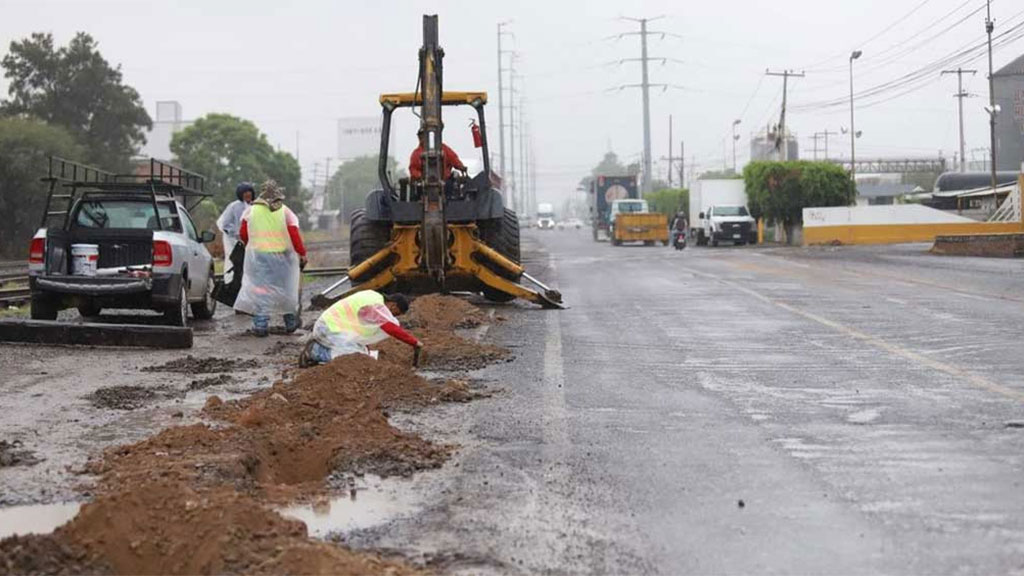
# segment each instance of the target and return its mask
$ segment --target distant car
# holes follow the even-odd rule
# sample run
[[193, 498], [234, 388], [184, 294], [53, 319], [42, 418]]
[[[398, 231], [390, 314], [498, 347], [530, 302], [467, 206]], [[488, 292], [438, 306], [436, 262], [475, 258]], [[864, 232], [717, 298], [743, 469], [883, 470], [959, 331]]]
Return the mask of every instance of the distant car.
[[565, 221], [563, 220], [558, 220], [555, 225], [556, 229], [561, 230], [565, 229]]
[[[204, 244], [215, 240], [215, 235], [209, 231], [198, 233], [189, 212], [174, 194], [183, 194], [183, 187], [163, 184], [135, 188], [116, 181], [105, 190], [106, 183], [89, 183], [90, 190], [74, 192], [82, 183], [68, 184], [71, 191], [70, 209], [60, 214], [61, 225], [40, 228], [32, 239], [29, 252], [29, 281], [31, 292], [31, 315], [33, 319], [54, 320], [61, 309], [75, 306], [83, 317], [97, 316], [104, 308], [156, 310], [162, 313], [167, 324], [187, 326], [189, 308], [195, 318], [210, 319], [216, 311], [214, 261]], [[185, 190], [192, 197], [208, 195], [200, 191]]]
[[577, 218], [570, 218], [564, 222], [564, 226], [567, 228], [582, 229], [584, 225], [583, 221]]

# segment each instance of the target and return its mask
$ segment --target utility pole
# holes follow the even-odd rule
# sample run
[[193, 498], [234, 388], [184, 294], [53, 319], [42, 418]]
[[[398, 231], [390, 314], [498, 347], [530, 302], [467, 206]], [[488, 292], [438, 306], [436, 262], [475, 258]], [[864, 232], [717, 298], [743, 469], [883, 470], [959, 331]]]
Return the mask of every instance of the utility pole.
[[651, 191], [651, 173], [652, 169], [650, 127], [649, 79], [648, 68], [647, 27], [647, 19], [641, 19], [642, 85], [643, 113], [644, 174], [643, 183], [643, 192], [647, 193]]
[[851, 153], [851, 180], [853, 187], [854, 196], [857, 196], [855, 173], [856, 175], [855, 152], [855, 141], [857, 137], [857, 133], [855, 129], [854, 120], [854, 103], [853, 64], [862, 54], [862, 50], [856, 50], [851, 53], [849, 60], [850, 92], [850, 115]]
[[954, 97], [958, 98], [959, 106], [959, 137], [960, 173], [966, 172], [966, 165], [964, 161], [965, 151], [964, 116], [963, 115], [964, 108], [963, 99], [972, 95], [964, 91], [962, 83], [962, 77], [964, 73], [976, 74], [977, 70], [964, 70], [960, 67], [955, 70], [943, 70], [940, 75], [952, 74], [956, 74], [958, 79], [958, 90]]
[[829, 159], [829, 137], [835, 135], [839, 135], [839, 133], [829, 131], [827, 128], [825, 131], [820, 133], [824, 138], [824, 158], [827, 162]]
[[668, 150], [668, 174], [667, 178], [668, 182], [668, 186], [671, 190], [672, 186], [673, 159], [672, 154], [673, 141], [672, 130], [673, 127], [672, 122], [672, 116], [670, 113], [668, 127], [669, 131]]
[[686, 188], [685, 177], [685, 154], [684, 141], [680, 141], [680, 166], [679, 170], [680, 188]]
[[[324, 191], [325, 205], [328, 201], [329, 197], [329, 185], [331, 176], [330, 167], [331, 158], [327, 157], [325, 160], [325, 178]], [[339, 206], [340, 213], [343, 215], [343, 206]]]
[[992, 50], [992, 36], [994, 29], [994, 22], [991, 17], [991, 0], [987, 0], [986, 25], [988, 52], [989, 107], [990, 123], [991, 170], [991, 186], [994, 194], [997, 187], [997, 171], [996, 160], [997, 156], [995, 131], [996, 127], [996, 116], [999, 111], [996, 106], [995, 100], [994, 87], [993, 55]]
[[501, 179], [505, 179], [506, 175], [505, 151], [504, 92], [503, 84], [504, 72], [504, 68], [503, 64], [505, 51], [502, 48], [502, 37], [507, 34], [503, 29], [509, 22], [501, 22], [497, 24], [498, 90], [499, 126], [499, 162]]
[[527, 184], [527, 162], [526, 153], [527, 125], [525, 121], [525, 115], [523, 101], [521, 97], [519, 101], [520, 111], [520, 131], [519, 129], [520, 137], [519, 141], [520, 147], [519, 152], [520, 164], [518, 172], [519, 176], [519, 184], [518, 188], [520, 197], [520, 203], [524, 211], [528, 213], [528, 208], [526, 205], [528, 193]]
[[780, 135], [777, 139], [777, 146], [780, 138], [782, 143], [782, 150], [780, 156], [782, 161], [788, 161], [788, 142], [786, 130], [786, 114], [788, 90], [788, 81], [789, 77], [794, 77], [801, 78], [805, 77], [805, 73], [796, 73], [791, 70], [784, 70], [781, 72], [773, 72], [770, 70], [766, 70], [766, 76], [774, 76], [783, 77], [783, 94], [782, 105], [779, 128]]
[[813, 144], [813, 158], [816, 162], [818, 159], [818, 140], [823, 138], [822, 133], [816, 131], [811, 137]]
[[[515, 68], [516, 52], [510, 53], [509, 72], [509, 90], [510, 94], [509, 115], [509, 129], [510, 159], [508, 179], [510, 192], [509, 197], [513, 204], [513, 208], [518, 212], [523, 211], [523, 207], [516, 202], [516, 197], [517, 189], [515, 180], [516, 176], [515, 143], [516, 126], [515, 117], [515, 103], [514, 98], [516, 93], [515, 86]], [[504, 173], [501, 177], [505, 178]]]

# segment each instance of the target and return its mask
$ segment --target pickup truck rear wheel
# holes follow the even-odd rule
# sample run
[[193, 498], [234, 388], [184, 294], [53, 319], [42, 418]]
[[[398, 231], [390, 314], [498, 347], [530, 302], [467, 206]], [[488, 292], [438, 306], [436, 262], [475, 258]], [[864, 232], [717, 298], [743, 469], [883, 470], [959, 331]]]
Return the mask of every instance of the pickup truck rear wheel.
[[187, 326], [188, 311], [189, 307], [186, 290], [187, 282], [183, 276], [180, 285], [177, 302], [164, 310], [164, 320], [168, 325], [183, 327]]
[[39, 320], [56, 320], [58, 313], [58, 308], [54, 299], [45, 295], [34, 295], [31, 297], [30, 310], [30, 315], [32, 319]]
[[194, 318], [204, 320], [212, 319], [216, 310], [217, 302], [213, 296], [215, 284], [214, 270], [212, 268], [208, 274], [207, 284], [202, 301], [191, 304], [192, 313]]
[[84, 318], [96, 317], [99, 316], [102, 310], [102, 308], [91, 302], [87, 302], [79, 305], [77, 307], [79, 314]]

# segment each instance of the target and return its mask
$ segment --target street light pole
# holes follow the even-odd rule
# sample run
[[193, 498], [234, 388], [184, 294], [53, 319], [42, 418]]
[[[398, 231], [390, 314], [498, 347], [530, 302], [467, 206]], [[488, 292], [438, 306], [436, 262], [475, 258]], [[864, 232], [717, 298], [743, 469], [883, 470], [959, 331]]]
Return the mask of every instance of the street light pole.
[[736, 143], [740, 137], [736, 132], [737, 126], [741, 123], [741, 119], [736, 119], [732, 124], [732, 140], [733, 138], [732, 147], [732, 168], [733, 174], [736, 174], [737, 169], [736, 148]]
[[855, 158], [855, 148], [856, 132], [854, 122], [854, 96], [853, 73], [853, 62], [862, 55], [862, 51], [858, 50], [851, 53], [849, 61], [850, 71], [850, 119], [851, 155], [851, 181], [856, 194], [856, 182], [855, 175], [856, 171]]

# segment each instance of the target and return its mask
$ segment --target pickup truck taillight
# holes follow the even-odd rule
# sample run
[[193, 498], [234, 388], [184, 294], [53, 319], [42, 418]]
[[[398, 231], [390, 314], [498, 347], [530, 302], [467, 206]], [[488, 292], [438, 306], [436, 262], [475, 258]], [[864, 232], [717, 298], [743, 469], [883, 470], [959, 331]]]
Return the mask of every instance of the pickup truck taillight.
[[45, 256], [45, 238], [32, 238], [29, 253], [29, 264], [43, 264]]
[[172, 249], [169, 242], [161, 240], [155, 240], [153, 243], [153, 251], [152, 262], [154, 267], [160, 266], [163, 267], [168, 267], [172, 265], [173, 261]]

